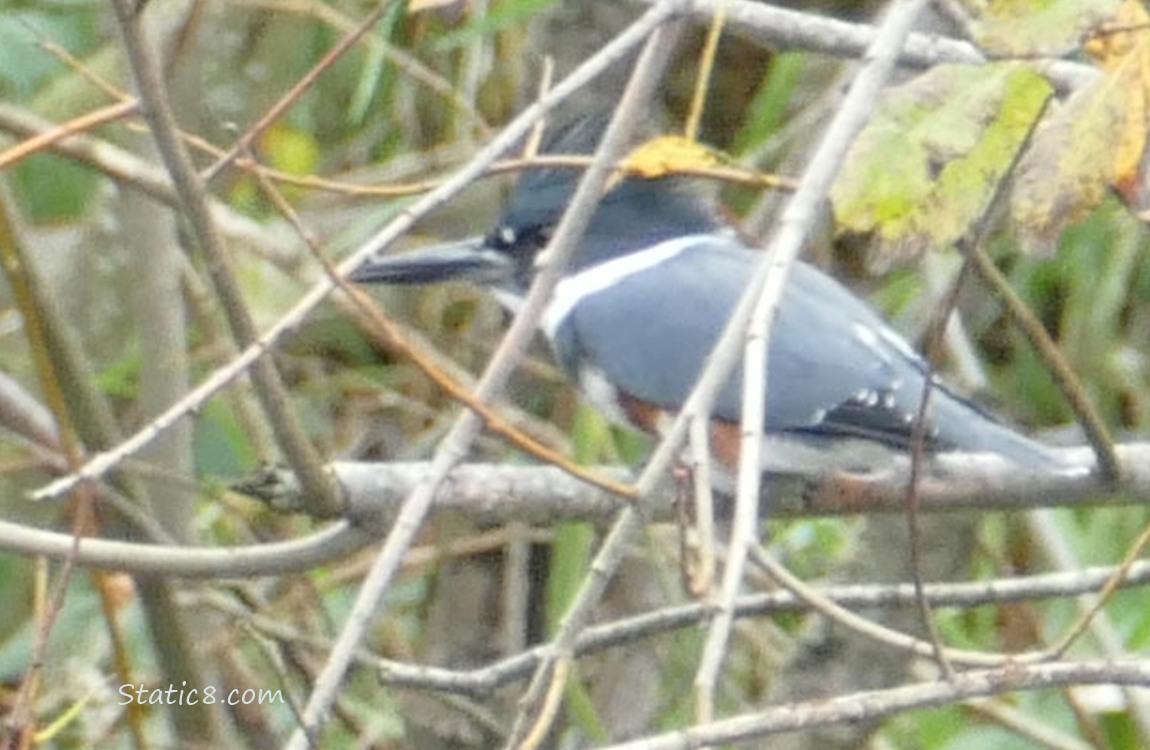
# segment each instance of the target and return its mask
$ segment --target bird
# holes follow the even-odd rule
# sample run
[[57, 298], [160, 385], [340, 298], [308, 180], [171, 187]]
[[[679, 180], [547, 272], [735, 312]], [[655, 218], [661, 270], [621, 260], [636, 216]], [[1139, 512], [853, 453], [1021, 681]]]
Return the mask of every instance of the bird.
[[[699, 194], [697, 180], [669, 173], [652, 177], [626, 175], [605, 191], [539, 323], [560, 366], [591, 402], [612, 419], [658, 436], [684, 403], [762, 256], [725, 221], [714, 202]], [[919, 438], [928, 458], [951, 452], [992, 454], [1033, 472], [1079, 473], [1052, 450], [1016, 431], [939, 379], [922, 356], [869, 305], [820, 268], [801, 260], [791, 268], [769, 339], [765, 425], [760, 459], [764, 473], [815, 478], [833, 472], [866, 473], [883, 469], [899, 455], [908, 456]], [[507, 310], [517, 311], [539, 267], [540, 258], [578, 183], [579, 172], [552, 166], [528, 169], [520, 177], [495, 226], [484, 235], [400, 254], [373, 255], [348, 277], [359, 284], [427, 284], [462, 278], [490, 289]], [[724, 467], [732, 470], [737, 460], [744, 374], [737, 366], [715, 397], [711, 411], [712, 452]], [[583, 117], [555, 128], [542, 142], [542, 153], [587, 155], [595, 152], [606, 118]], [[914, 429], [928, 379], [931, 390], [920, 433]]]

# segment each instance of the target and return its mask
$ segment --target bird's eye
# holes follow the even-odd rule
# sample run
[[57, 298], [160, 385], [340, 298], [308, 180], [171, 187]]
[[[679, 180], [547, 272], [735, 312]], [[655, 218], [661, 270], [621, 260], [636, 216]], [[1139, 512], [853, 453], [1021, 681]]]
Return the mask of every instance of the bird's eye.
[[488, 244], [496, 249], [505, 250], [509, 249], [515, 245], [518, 238], [514, 229], [505, 225], [497, 227], [492, 231], [487, 240]]

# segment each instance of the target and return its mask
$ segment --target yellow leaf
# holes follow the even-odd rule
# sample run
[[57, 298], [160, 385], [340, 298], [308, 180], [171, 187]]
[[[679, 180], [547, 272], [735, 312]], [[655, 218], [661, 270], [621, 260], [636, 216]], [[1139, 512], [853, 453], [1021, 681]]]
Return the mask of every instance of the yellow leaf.
[[1085, 43], [1085, 48], [1108, 73], [1099, 86], [1110, 91], [1117, 104], [1116, 140], [1113, 146], [1113, 163], [1112, 184], [1130, 202], [1135, 202], [1147, 141], [1147, 130], [1150, 125], [1150, 15], [1139, 0], [1125, 0], [1112, 21], [1105, 24]]
[[264, 156], [274, 168], [296, 175], [305, 175], [313, 173], [319, 162], [319, 148], [314, 138], [305, 131], [278, 123], [268, 129], [263, 135], [260, 141], [260, 147]]
[[621, 166], [627, 174], [648, 179], [653, 179], [677, 173], [692, 172], [726, 166], [726, 160], [721, 153], [682, 136], [667, 135], [652, 139], [633, 149], [624, 159]]
[[1124, 0], [1114, 17], [1095, 31], [1084, 45], [1084, 49], [1107, 69], [1114, 70], [1122, 66], [1123, 58], [1135, 52], [1144, 39], [1146, 27], [1150, 21], [1150, 17], [1139, 0]]

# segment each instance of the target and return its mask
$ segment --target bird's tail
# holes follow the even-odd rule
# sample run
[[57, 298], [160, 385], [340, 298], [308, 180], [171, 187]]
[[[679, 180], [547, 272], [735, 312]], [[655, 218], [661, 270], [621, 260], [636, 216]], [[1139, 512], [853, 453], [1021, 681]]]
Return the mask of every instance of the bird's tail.
[[[955, 395], [943, 391], [934, 395], [937, 400], [932, 406], [932, 422], [939, 427], [941, 442], [951, 445], [953, 450], [964, 452], [997, 454], [1022, 467], [1065, 475], [1078, 475], [1088, 473], [1089, 468], [1066, 459], [1051, 448], [1023, 435], [984, 412], [976, 406]], [[963, 425], [962, 435], [947, 435], [946, 426], [952, 424]], [[978, 419], [971, 419], [971, 410], [977, 413]]]

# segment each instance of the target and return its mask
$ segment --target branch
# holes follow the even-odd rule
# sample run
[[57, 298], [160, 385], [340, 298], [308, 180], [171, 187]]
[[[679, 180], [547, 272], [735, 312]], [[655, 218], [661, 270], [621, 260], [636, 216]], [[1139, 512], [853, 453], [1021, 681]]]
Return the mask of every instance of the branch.
[[[164, 204], [178, 209], [180, 200], [167, 173], [160, 167], [108, 141], [89, 135], [73, 135], [62, 141], [51, 140], [45, 147], [49, 151], [71, 158], [100, 172], [120, 185], [143, 193]], [[299, 241], [285, 232], [276, 232], [237, 212], [219, 200], [210, 199], [209, 204], [214, 220], [226, 236], [254, 249], [278, 265], [289, 266], [297, 262]], [[0, 129], [29, 140], [44, 138], [57, 131], [60, 126], [28, 110], [7, 102], [0, 102]]]
[[[127, 60], [137, 85], [141, 108], [162, 159], [169, 173], [199, 250], [206, 260], [206, 266], [233, 338], [240, 347], [251, 346], [259, 338], [256, 326], [243, 298], [222, 236], [215, 225], [204, 181], [200, 179], [182, 142], [168, 96], [168, 91], [143, 26], [143, 8], [128, 0], [114, 0], [113, 5], [120, 28]], [[336, 512], [341, 501], [321, 467], [321, 459], [291, 408], [287, 390], [273, 361], [267, 357], [255, 358], [248, 370], [258, 398], [283, 453], [300, 474], [309, 491], [308, 501], [318, 511]]]
[[[1097, 591], [1108, 583], [1116, 570], [1111, 566], [1076, 571], [963, 583], [927, 583], [922, 591], [933, 608], [967, 608], [1022, 601], [1071, 596]], [[372, 664], [381, 672], [381, 681], [397, 687], [459, 693], [480, 697], [526, 677], [546, 655], [546, 646], [537, 646], [484, 666], [468, 670], [454, 670], [377, 658]], [[705, 623], [712, 615], [713, 607], [704, 601], [667, 607], [587, 628], [574, 643], [574, 654], [581, 657]], [[812, 593], [849, 610], [900, 609], [916, 603], [916, 591], [912, 583], [887, 584], [811, 586]], [[735, 612], [739, 618], [762, 617], [809, 611], [812, 604], [783, 589], [770, 592], [741, 595], [735, 602]], [[259, 628], [270, 635], [287, 640], [301, 640], [301, 636], [280, 622], [244, 613]], [[1150, 582], [1150, 561], [1138, 561], [1122, 580], [1122, 587], [1143, 586]]]
[[[349, 667], [381, 599], [410, 544], [415, 537], [438, 490], [450, 469], [462, 460], [482, 425], [474, 412], [464, 412], [440, 444], [427, 477], [413, 490], [359, 591], [354, 604], [311, 693], [296, 730], [286, 746], [291, 750], [302, 750], [316, 742]], [[625, 104], [613, 118], [594, 161], [582, 180], [546, 251], [548, 262], [536, 279], [522, 307], [481, 377], [474, 394], [479, 401], [488, 401], [499, 394], [529, 342], [547, 298], [588, 219], [612, 165], [621, 149], [629, 107]], [[671, 0], [664, 0], [613, 39], [551, 91], [545, 94], [508, 125], [484, 152], [489, 161], [475, 160], [444, 188], [469, 173], [473, 180], [494, 158], [512, 146], [537, 120], [639, 44], [648, 40], [671, 14]], [[357, 253], [356, 261], [365, 256]]]
[[[771, 47], [811, 50], [839, 57], [860, 58], [879, 32], [873, 26], [848, 22], [745, 0], [691, 0], [687, 12], [701, 23], [708, 23], [721, 6], [726, 16], [727, 27], [735, 34]], [[898, 63], [905, 67], [926, 68], [945, 63], [970, 64], [985, 64], [989, 60], [976, 46], [968, 42], [933, 34], [911, 33], [898, 58]], [[1041, 59], [1027, 61], [1061, 91], [1066, 92], [1082, 87], [1098, 79], [1100, 71], [1093, 66], [1059, 59]], [[654, 0], [637, 0], [649, 6]]]
[[[949, 453], [934, 457], [920, 485], [922, 513], [960, 510], [1016, 511], [1042, 507], [1074, 507], [1150, 503], [1150, 442], [1117, 446], [1125, 480], [1116, 488], [1109, 487], [1100, 477], [1088, 474], [1070, 476], [1026, 471], [994, 455]], [[558, 522], [580, 520], [606, 525], [628, 504], [553, 467], [474, 463], [455, 467], [437, 495], [433, 511], [458, 513], [479, 524], [518, 522], [548, 526]], [[903, 512], [910, 468], [908, 460], [875, 475], [834, 475], [821, 478], [770, 477], [768, 483], [772, 519]], [[388, 523], [398, 513], [406, 497], [431, 469], [427, 462], [364, 463], [340, 461], [328, 467], [344, 489], [349, 517], [367, 524]], [[240, 491], [269, 503], [276, 510], [290, 512], [303, 510], [299, 485], [287, 470], [273, 469], [235, 487]], [[640, 509], [648, 521], [673, 521], [673, 509], [657, 495]], [[1092, 459], [1091, 449], [1081, 447], [1056, 451], [1067, 460], [1082, 463]], [[627, 473], [623, 468], [597, 467], [596, 472], [624, 481]]]
[[6, 521], [0, 521], [0, 550], [31, 556], [41, 556], [59, 560], [72, 558], [76, 566], [125, 571], [138, 574], [209, 579], [227, 579], [282, 575], [294, 572], [304, 572], [344, 557], [376, 540], [376, 534], [345, 521], [337, 522], [319, 532], [291, 541], [226, 548], [217, 548], [135, 543], [83, 537], [77, 538], [71, 534], [37, 529]]
[[[335, 288], [335, 283], [325, 275], [257, 340], [247, 345], [227, 367], [217, 369], [186, 396], [113, 449], [92, 456], [82, 468], [68, 476], [60, 478], [32, 493], [33, 499], [42, 500], [62, 496], [82, 482], [99, 479], [126, 459], [134, 455], [177, 421], [197, 411], [215, 394], [245, 372], [284, 337], [297, 329], [300, 324]], [[588, 83], [617, 61], [632, 39], [628, 39], [624, 45], [603, 50], [502, 130], [500, 134], [453, 175], [414, 203], [359, 246], [340, 263], [338, 270], [344, 275], [362, 264], [367, 258], [387, 249], [420, 219], [450, 200], [470, 185], [522, 136], [533, 123], [558, 103]]]
[[1118, 477], [1118, 465], [1114, 450], [1114, 441], [1105, 423], [1068, 360], [1046, 330], [1038, 316], [1013, 289], [1006, 277], [988, 256], [984, 245], [976, 245], [969, 248], [967, 256], [975, 269], [1003, 303], [1009, 316], [1035, 351], [1072, 410], [1097, 456], [1101, 475], [1112, 480]]
[[1011, 665], [998, 669], [967, 672], [950, 679], [881, 690], [867, 691], [826, 699], [821, 699], [771, 708], [660, 735], [609, 746], [603, 750], [680, 750], [745, 741], [772, 735], [830, 725], [876, 720], [911, 710], [944, 706], [974, 698], [1028, 690], [1040, 690], [1065, 686], [1097, 684], [1144, 686], [1150, 684], [1150, 662], [1143, 660], [1124, 661], [1096, 660], [1024, 666]]
[[[818, 218], [824, 213], [826, 198], [852, 143], [876, 110], [879, 97], [895, 68], [898, 53], [927, 0], [903, 0], [890, 4], [880, 28], [866, 49], [864, 62], [854, 78], [840, 108], [832, 118], [800, 180], [795, 193], [786, 206], [760, 263], [766, 272], [747, 326], [743, 353], [743, 387], [736, 503], [730, 538], [730, 549], [717, 603], [717, 614], [710, 626], [694, 684], [702, 719], [710, 718], [714, 711], [715, 689], [733, 625], [734, 601], [743, 583], [749, 552], [758, 542], [762, 481], [760, 448], [765, 429], [767, 392], [771, 385], [766, 374], [770, 371], [769, 342], [790, 270], [799, 257]], [[709, 422], [709, 413], [699, 413], [693, 418]]]
[[[368, 543], [368, 531], [392, 522], [415, 487], [425, 478], [431, 466], [426, 462], [391, 463], [336, 462], [327, 466], [345, 493], [347, 518], [326, 531], [292, 542], [219, 549], [176, 547], [85, 538], [80, 543], [76, 565], [196, 578], [234, 578], [302, 571], [338, 558]], [[934, 473], [923, 478], [920, 511], [926, 513], [960, 510], [1015, 511], [1039, 507], [1074, 507], [1150, 503], [1150, 443], [1118, 446], [1125, 481], [1117, 488], [1110, 488], [1099, 478], [1090, 475], [1072, 477], [1029, 474], [993, 456], [950, 454], [934, 459]], [[479, 524], [518, 522], [544, 527], [575, 520], [608, 525], [627, 504], [612, 494], [581, 482], [555, 467], [499, 464], [465, 464], [454, 468], [436, 496], [431, 512], [460, 514]], [[883, 512], [903, 512], [908, 465], [876, 477], [842, 476], [803, 481], [774, 478], [769, 483], [772, 519]], [[0, 521], [0, 550], [62, 559], [72, 547], [73, 536]], [[238, 490], [268, 503], [279, 512], [296, 512], [304, 508], [300, 486], [288, 469], [272, 469], [238, 486]], [[673, 521], [673, 510], [667, 503], [649, 501], [640, 511], [644, 520]], [[1067, 460], [1089, 461], [1089, 448], [1062, 449]], [[630, 473], [619, 467], [598, 467], [597, 471], [625, 482]]]

